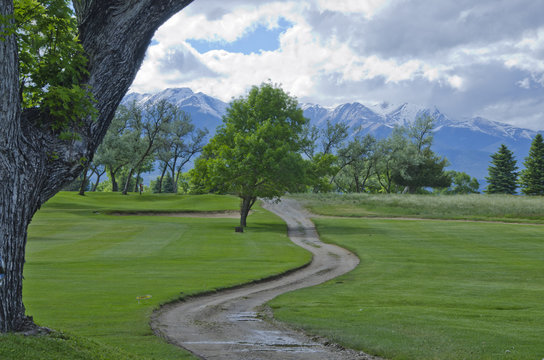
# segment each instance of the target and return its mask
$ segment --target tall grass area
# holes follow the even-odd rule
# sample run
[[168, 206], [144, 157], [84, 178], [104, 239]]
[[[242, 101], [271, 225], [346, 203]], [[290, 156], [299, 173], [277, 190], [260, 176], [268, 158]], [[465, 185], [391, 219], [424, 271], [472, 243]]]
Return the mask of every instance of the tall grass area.
[[[109, 216], [110, 211], [213, 211], [236, 210], [240, 207], [238, 198], [225, 196], [121, 195], [117, 194], [89, 193], [84, 197], [64, 192], [51, 199], [36, 215], [29, 229], [23, 298], [28, 312], [38, 324], [60, 330], [71, 335], [40, 338], [25, 338], [13, 335], [0, 337], [0, 359], [88, 359], [69, 354], [86, 352], [69, 349], [88, 349], [90, 359], [190, 359], [190, 355], [154, 336], [148, 323], [151, 312], [161, 304], [191, 295], [236, 285], [279, 274], [307, 263], [311, 257], [308, 253], [292, 244], [287, 238], [285, 225], [280, 219], [258, 207], [248, 219], [248, 227], [244, 233], [235, 233], [234, 229], [240, 219], [203, 218], [185, 218], [162, 216]], [[116, 352], [110, 349], [122, 349], [116, 358], [107, 354]], [[136, 297], [150, 294], [151, 298], [138, 301]]]
[[409, 217], [438, 219], [481, 220], [515, 222], [525, 222], [544, 223], [544, 197], [502, 195], [420, 195], [398, 194], [298, 194], [292, 196], [300, 201], [314, 213], [322, 215], [354, 217]]
[[[277, 318], [315, 334], [325, 336], [343, 345], [392, 359], [540, 359], [544, 356], [544, 244], [544, 226], [505, 223], [363, 218], [314, 218], [321, 239], [351, 249], [360, 257], [361, 263], [354, 271], [322, 285], [285, 294], [270, 303]], [[505, 208], [512, 203], [512, 219], [540, 221], [532, 216], [538, 212], [521, 210], [520, 204], [529, 204], [539, 209], [539, 198], [486, 197], [487, 196], [419, 199], [415, 197], [383, 196], [381, 206], [374, 196], [356, 196], [324, 197], [323, 204], [311, 196], [312, 211], [349, 216], [386, 216], [421, 217], [436, 206], [432, 218], [462, 218], [463, 211], [448, 210], [448, 215], [439, 213], [480, 198], [486, 210], [474, 209], [473, 213], [481, 213], [483, 219], [503, 220], [496, 215], [506, 210], [488, 208], [490, 200]], [[418, 214], [411, 214], [407, 208], [427, 204]]]

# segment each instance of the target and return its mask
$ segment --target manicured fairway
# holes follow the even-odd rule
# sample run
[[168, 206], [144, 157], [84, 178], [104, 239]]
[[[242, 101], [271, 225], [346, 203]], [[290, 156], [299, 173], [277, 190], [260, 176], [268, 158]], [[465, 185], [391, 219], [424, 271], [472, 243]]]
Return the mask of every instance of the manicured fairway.
[[[154, 337], [148, 324], [150, 314], [158, 305], [184, 296], [235, 285], [277, 274], [302, 265], [310, 260], [310, 254], [291, 244], [286, 235], [286, 226], [280, 219], [258, 207], [248, 219], [248, 229], [242, 234], [233, 232], [240, 219], [194, 218], [182, 218], [158, 216], [115, 216], [106, 214], [108, 210], [201, 211], [218, 211], [238, 208], [239, 200], [233, 197], [217, 196], [130, 195], [126, 197], [116, 194], [88, 194], [84, 198], [72, 193], [60, 193], [42, 208], [31, 224], [27, 250], [27, 262], [25, 266], [24, 301], [29, 315], [33, 315], [36, 322], [102, 344], [119, 348], [138, 359], [180, 359], [188, 355]], [[8, 341], [18, 341], [2, 338], [0, 344], [0, 359], [10, 358]], [[152, 295], [150, 299], [137, 301], [137, 296]]]
[[315, 219], [322, 240], [335, 243], [353, 250], [362, 259], [359, 267], [347, 275], [322, 285], [283, 295], [270, 303], [276, 317], [347, 346], [392, 359], [543, 359], [544, 353], [544, 226], [437, 221], [427, 220], [327, 219]]

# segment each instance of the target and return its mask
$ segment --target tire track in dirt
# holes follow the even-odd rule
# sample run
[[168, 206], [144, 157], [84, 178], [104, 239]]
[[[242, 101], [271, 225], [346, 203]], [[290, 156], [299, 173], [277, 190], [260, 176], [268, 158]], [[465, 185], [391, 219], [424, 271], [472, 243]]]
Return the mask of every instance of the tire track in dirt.
[[287, 223], [289, 237], [296, 244], [313, 253], [313, 260], [308, 266], [282, 277], [268, 281], [244, 286], [164, 306], [152, 315], [151, 325], [156, 334], [165, 338], [169, 342], [188, 350], [202, 359], [217, 359], [328, 360], [379, 359], [362, 353], [344, 349], [333, 345], [324, 345], [321, 341], [294, 330], [276, 321], [266, 321], [258, 311], [267, 302], [279, 295], [294, 290], [319, 284], [348, 272], [357, 266], [359, 260], [354, 254], [340, 247], [321, 242], [313, 224], [306, 213], [295, 200], [285, 199], [278, 203], [265, 202], [263, 207], [278, 215]]

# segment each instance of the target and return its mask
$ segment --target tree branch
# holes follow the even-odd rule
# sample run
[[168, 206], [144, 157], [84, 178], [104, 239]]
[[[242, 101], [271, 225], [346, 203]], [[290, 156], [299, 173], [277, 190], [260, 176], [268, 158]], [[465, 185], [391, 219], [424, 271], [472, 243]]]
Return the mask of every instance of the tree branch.
[[0, 0], [0, 102], [0, 139], [2, 139], [0, 146], [1, 151], [9, 150], [9, 145], [18, 139], [16, 135], [18, 132], [18, 115], [20, 107], [19, 91], [17, 45], [14, 33], [13, 0]]
[[[87, 119], [85, 126], [76, 130], [81, 136], [81, 140], [68, 142], [59, 140], [49, 131], [37, 126], [32, 111], [23, 113], [22, 120], [26, 125], [26, 136], [37, 149], [36, 155], [43, 160], [41, 164], [47, 174], [43, 184], [37, 185], [42, 196], [41, 203], [53, 196], [66, 183], [76, 178], [87, 163], [91, 161], [94, 153], [103, 138], [119, 104], [135, 77], [144, 58], [146, 50], [156, 29], [170, 17], [192, 2], [192, 0], [75, 0], [74, 6], [79, 23], [80, 39], [89, 59], [88, 67], [89, 75], [86, 84], [90, 85], [92, 94], [97, 101], [98, 118], [94, 121]], [[4, 3], [10, 0], [0, 0]]]
[[79, 0], [76, 11], [81, 22], [79, 27], [82, 44], [89, 57], [89, 69], [90, 75], [88, 83], [92, 88], [92, 93], [98, 102], [99, 120], [91, 125], [91, 133], [93, 145], [101, 140], [113, 116], [115, 110], [134, 79], [141, 65], [147, 48], [157, 28], [169, 18], [192, 2], [192, 0]]

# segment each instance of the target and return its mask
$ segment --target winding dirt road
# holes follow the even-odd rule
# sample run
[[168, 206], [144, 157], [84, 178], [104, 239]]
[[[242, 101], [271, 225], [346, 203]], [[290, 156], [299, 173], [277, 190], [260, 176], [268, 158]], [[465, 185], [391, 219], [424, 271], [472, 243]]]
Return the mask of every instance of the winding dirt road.
[[368, 355], [332, 346], [326, 346], [313, 339], [274, 321], [263, 320], [263, 316], [259, 315], [259, 307], [280, 294], [302, 288], [319, 284], [350, 271], [359, 263], [358, 258], [350, 252], [337, 246], [321, 243], [313, 224], [309, 219], [306, 212], [293, 200], [286, 199], [279, 203], [265, 202], [264, 207], [280, 216], [287, 224], [290, 239], [296, 244], [312, 252], [313, 260], [310, 265], [288, 275], [269, 281], [250, 285], [164, 306], [152, 316], [151, 325], [155, 333], [165, 338], [171, 343], [187, 349], [197, 356], [204, 359], [274, 359], [283, 360], [298, 359], [305, 360], [378, 359]]

